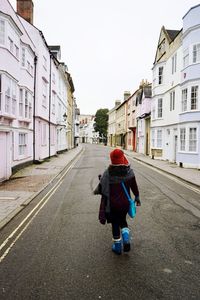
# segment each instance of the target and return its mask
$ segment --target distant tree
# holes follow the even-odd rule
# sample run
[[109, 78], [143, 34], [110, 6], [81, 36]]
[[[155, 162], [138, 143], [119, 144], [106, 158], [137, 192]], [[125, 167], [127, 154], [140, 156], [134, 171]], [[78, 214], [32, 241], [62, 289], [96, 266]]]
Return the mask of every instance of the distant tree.
[[94, 127], [95, 131], [98, 132], [99, 132], [100, 137], [105, 141], [107, 137], [108, 121], [108, 114], [109, 110], [106, 108], [104, 109], [100, 109], [96, 111], [94, 122], [95, 120]]

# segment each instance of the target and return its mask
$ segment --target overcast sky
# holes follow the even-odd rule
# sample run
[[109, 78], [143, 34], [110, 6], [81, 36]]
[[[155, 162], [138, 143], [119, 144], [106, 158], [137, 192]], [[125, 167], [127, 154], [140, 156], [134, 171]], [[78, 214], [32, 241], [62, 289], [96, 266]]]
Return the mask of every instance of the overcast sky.
[[[114, 105], [115, 100], [123, 100], [123, 93], [128, 90], [132, 93], [137, 89], [139, 84], [142, 79], [147, 79], [150, 83], [152, 79], [151, 69], [153, 64], [161, 26], [164, 25], [166, 29], [173, 29], [178, 30], [182, 28], [182, 18], [192, 6], [199, 4], [198, 0], [169, 0], [165, 1], [159, 0], [145, 0], [141, 1], [137, 0], [34, 0], [34, 25], [42, 31], [49, 45], [61, 45], [61, 58], [67, 65], [72, 76], [75, 88], [75, 95], [77, 102], [82, 114], [95, 114], [98, 108], [106, 108], [111, 109]], [[16, 0], [9, 0], [15, 9], [16, 9]]]

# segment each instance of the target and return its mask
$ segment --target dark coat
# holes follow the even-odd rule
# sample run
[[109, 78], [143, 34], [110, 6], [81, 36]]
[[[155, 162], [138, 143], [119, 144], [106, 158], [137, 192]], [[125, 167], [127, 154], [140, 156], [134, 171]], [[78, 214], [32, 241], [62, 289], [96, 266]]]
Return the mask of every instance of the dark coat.
[[129, 208], [129, 202], [121, 184], [123, 181], [130, 195], [130, 188], [135, 196], [135, 197], [139, 197], [139, 193], [138, 188], [133, 170], [128, 166], [116, 166], [110, 165], [101, 177], [100, 182], [94, 192], [96, 194], [100, 194], [102, 195], [100, 207], [99, 212], [99, 219], [102, 224], [108, 223], [112, 222], [116, 215], [123, 214], [123, 215], [127, 213]]

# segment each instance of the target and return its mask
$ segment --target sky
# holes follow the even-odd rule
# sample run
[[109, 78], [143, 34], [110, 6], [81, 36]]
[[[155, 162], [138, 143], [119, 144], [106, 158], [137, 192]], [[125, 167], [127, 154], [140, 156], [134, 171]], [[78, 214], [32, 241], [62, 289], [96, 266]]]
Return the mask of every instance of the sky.
[[[169, 0], [165, 1], [159, 0], [83, 0], [33, 0], [34, 6], [34, 25], [42, 31], [48, 44], [61, 46], [61, 60], [67, 64], [69, 72], [72, 77], [75, 88], [74, 94], [81, 114], [95, 114], [98, 109], [103, 108], [113, 109], [116, 100], [123, 100], [124, 91], [129, 91], [132, 93], [137, 89], [142, 79], [146, 79], [152, 83], [152, 69], [161, 28], [164, 25], [166, 29], [171, 29], [178, 30], [182, 28], [182, 18], [188, 11], [192, 7], [200, 3], [196, 0]], [[16, 9], [16, 0], [10, 0], [11, 5]]]

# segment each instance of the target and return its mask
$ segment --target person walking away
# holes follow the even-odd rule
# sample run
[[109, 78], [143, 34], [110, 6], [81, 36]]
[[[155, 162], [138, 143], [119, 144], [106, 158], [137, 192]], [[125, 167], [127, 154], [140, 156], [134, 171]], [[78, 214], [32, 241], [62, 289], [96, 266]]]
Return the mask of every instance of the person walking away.
[[129, 201], [125, 193], [122, 183], [124, 184], [130, 196], [130, 191], [131, 189], [135, 197], [136, 205], [139, 206], [141, 205], [138, 188], [134, 172], [124, 154], [124, 152], [120, 149], [114, 149], [110, 154], [111, 163], [105, 171], [102, 176], [100, 174], [99, 177], [100, 181], [97, 187], [94, 191], [94, 195], [99, 194], [101, 195], [101, 201], [99, 213], [99, 221], [103, 224], [107, 223], [111, 223], [112, 227], [113, 243], [112, 247], [112, 251], [118, 254], [122, 254], [122, 244], [123, 246], [123, 251], [126, 252], [130, 251], [130, 231], [126, 219], [129, 208]]

